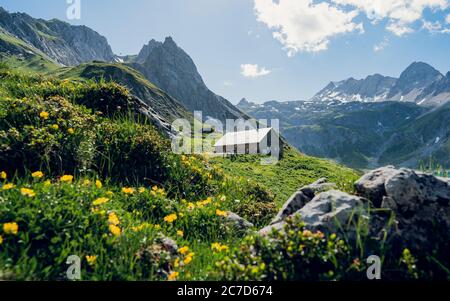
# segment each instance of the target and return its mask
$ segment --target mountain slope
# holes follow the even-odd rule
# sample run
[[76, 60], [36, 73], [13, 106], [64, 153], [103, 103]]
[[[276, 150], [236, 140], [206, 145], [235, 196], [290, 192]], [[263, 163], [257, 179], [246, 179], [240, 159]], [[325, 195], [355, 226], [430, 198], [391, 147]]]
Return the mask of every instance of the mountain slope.
[[273, 101], [260, 105], [254, 104], [244, 100], [238, 106], [253, 117], [266, 119], [275, 118], [280, 119], [281, 131], [283, 135], [290, 143], [301, 151], [309, 155], [333, 159], [355, 168], [368, 168], [391, 164], [417, 168], [421, 161], [428, 161], [430, 156], [438, 163], [444, 166], [450, 165], [449, 159], [450, 155], [449, 103], [430, 110], [412, 103], [390, 102], [364, 103], [360, 102], [342, 103], [338, 101], [332, 102], [307, 102], [303, 101], [287, 102], [279, 102]]
[[28, 71], [39, 72], [45, 72], [57, 69], [59, 65], [45, 54], [32, 46], [11, 35], [0, 28], [0, 59], [12, 67]]
[[65, 65], [76, 65], [85, 62], [94, 60], [111, 61], [115, 59], [114, 55], [105, 37], [85, 26], [73, 26], [65, 22], [54, 19], [49, 21], [40, 19], [36, 19], [24, 13], [9, 13], [0, 6], [0, 28], [40, 50], [59, 63]]
[[152, 40], [141, 51], [134, 61], [129, 65], [141, 72], [148, 79], [156, 85], [181, 102], [191, 111], [197, 110], [202, 111], [205, 118], [209, 116], [223, 121], [227, 119], [247, 118], [247, 116], [228, 101], [222, 97], [217, 95], [208, 89], [199, 73], [193, 61], [186, 52], [176, 45], [172, 38], [168, 37], [163, 43]]
[[357, 101], [368, 102], [391, 101], [413, 102], [425, 106], [437, 106], [450, 100], [450, 81], [448, 76], [444, 76], [438, 71], [428, 64], [421, 62], [414, 62], [406, 69], [402, 73], [398, 79], [377, 74], [368, 77], [364, 79], [358, 80], [352, 78], [338, 82], [332, 82], [314, 96], [311, 101], [335, 101], [346, 102]]
[[72, 68], [64, 68], [56, 73], [62, 78], [87, 79], [113, 81], [122, 85], [128, 88], [132, 94], [148, 105], [152, 115], [162, 120], [166, 123], [170, 123], [176, 119], [183, 118], [191, 120], [193, 116], [183, 106], [183, 105], [147, 80], [140, 74], [136, 71], [122, 64], [117, 64], [97, 62], [83, 64]]

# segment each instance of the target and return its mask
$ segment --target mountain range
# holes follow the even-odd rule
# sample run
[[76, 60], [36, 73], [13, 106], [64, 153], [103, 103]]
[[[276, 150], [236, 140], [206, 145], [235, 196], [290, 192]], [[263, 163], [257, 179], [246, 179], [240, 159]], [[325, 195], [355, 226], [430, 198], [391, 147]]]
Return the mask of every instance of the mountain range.
[[[189, 111], [202, 111], [205, 118], [212, 118], [221, 120], [243, 118], [249, 117], [239, 110], [223, 97], [217, 95], [206, 86], [193, 61], [188, 54], [175, 44], [172, 38], [168, 37], [164, 42], [150, 41], [148, 45], [144, 45], [139, 54], [125, 57], [121, 57], [114, 54], [106, 38], [86, 26], [74, 26], [62, 21], [54, 19], [49, 21], [35, 18], [23, 13], [10, 13], [0, 7], [0, 45], [3, 55], [8, 54], [11, 61], [11, 54], [16, 60], [23, 60], [24, 56], [38, 55], [40, 61], [45, 61], [47, 66], [53, 61], [54, 65], [70, 67], [94, 61], [114, 63], [131, 67], [138, 71], [152, 85], [164, 90], [166, 94], [180, 103]], [[137, 86], [124, 83], [133, 93]], [[17, 43], [25, 44], [18, 48]], [[185, 115], [184, 111], [177, 115]], [[16, 39], [15, 43], [9, 42]], [[173, 105], [172, 100], [168, 105]]]
[[331, 82], [311, 99], [313, 101], [331, 101], [335, 100], [343, 102], [359, 101], [366, 102], [398, 101], [407, 102], [413, 102], [425, 106], [434, 106], [442, 104], [450, 100], [450, 71], [445, 76], [431, 66], [422, 62], [414, 62], [402, 72], [399, 78], [395, 78], [378, 74], [368, 76], [364, 79], [359, 80], [352, 78], [337, 82]]
[[0, 59], [9, 65], [31, 72], [37, 72], [74, 80], [114, 81], [129, 88], [142, 110], [160, 128], [168, 132], [172, 121], [178, 118], [192, 119], [194, 110], [202, 111], [204, 116], [220, 120], [252, 117], [268, 119], [279, 118], [283, 136], [294, 146], [306, 154], [335, 160], [355, 168], [369, 168], [387, 164], [415, 167], [431, 158], [442, 165], [450, 166], [450, 105], [448, 101], [450, 94], [450, 72], [444, 75], [429, 65], [421, 62], [413, 63], [397, 78], [376, 74], [360, 80], [352, 78], [338, 82], [332, 82], [314, 96], [311, 100], [282, 102], [274, 101], [258, 104], [243, 100], [236, 106], [208, 89], [190, 56], [169, 37], [162, 42], [151, 40], [137, 55], [118, 56], [113, 53], [105, 37], [84, 26], [74, 26], [61, 21], [36, 19], [24, 13], [9, 13], [0, 7]]

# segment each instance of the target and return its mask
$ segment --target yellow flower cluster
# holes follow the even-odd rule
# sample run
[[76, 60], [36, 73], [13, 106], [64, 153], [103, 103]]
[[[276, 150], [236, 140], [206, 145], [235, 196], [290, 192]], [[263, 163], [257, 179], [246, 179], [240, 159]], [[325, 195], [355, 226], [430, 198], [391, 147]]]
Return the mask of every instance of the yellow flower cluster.
[[212, 243], [211, 246], [211, 248], [214, 253], [218, 253], [226, 251], [230, 250], [229, 249], [229, 247], [225, 245], [223, 245], [219, 243]]
[[206, 206], [211, 203], [212, 203], [212, 198], [210, 197], [209, 196], [206, 200], [200, 201], [196, 203], [196, 206], [200, 208], [202, 208]]
[[166, 194], [165, 190], [162, 188], [157, 187], [159, 186], [153, 186], [152, 188], [151, 195], [157, 197], [155, 196], [159, 195], [164, 197]]
[[0, 172], [0, 179], [6, 180], [7, 178], [7, 173], [5, 171], [1, 171], [3, 172]]
[[224, 217], [228, 216], [228, 213], [225, 211], [219, 210], [221, 209], [216, 209], [216, 215], [219, 216]]
[[182, 237], [184, 236], [184, 232], [182, 230], [178, 230], [177, 232], [177, 236]]
[[87, 261], [90, 266], [94, 266], [96, 262], [97, 258], [97, 256], [91, 255], [87, 255], [86, 258]]
[[115, 214], [117, 213], [111, 212], [108, 216], [108, 223], [116, 226], [120, 224], [120, 221], [117, 215]]
[[36, 193], [31, 189], [25, 188], [21, 188], [20, 191], [22, 195], [27, 197], [31, 198], [36, 196]]
[[15, 222], [9, 222], [11, 223], [7, 223], [3, 224], [3, 232], [7, 234], [16, 235], [18, 234], [18, 229], [19, 231], [18, 224]]
[[100, 197], [102, 198], [99, 198], [95, 200], [94, 200], [93, 204], [94, 206], [98, 206], [106, 203], [110, 201], [108, 198]]
[[177, 218], [177, 214], [173, 213], [175, 214], [171, 214], [165, 217], [164, 216], [164, 221], [168, 223], [173, 223], [176, 219], [177, 221], [178, 216]]
[[101, 189], [103, 186], [102, 182], [100, 180], [96, 180], [95, 184], [98, 189]]
[[41, 119], [46, 120], [49, 118], [49, 113], [45, 111], [41, 111], [39, 115]]
[[15, 188], [15, 185], [10, 183], [6, 184], [2, 186], [2, 190], [9, 190]]
[[135, 190], [134, 188], [127, 187], [123, 187], [125, 188], [122, 188], [122, 192], [125, 194], [131, 195], [134, 194]]
[[174, 281], [178, 278], [179, 274], [179, 272], [171, 272], [168, 276], [168, 280], [170, 281]]
[[116, 214], [117, 213], [111, 212], [108, 216], [109, 229], [112, 234], [117, 237], [121, 235], [121, 229], [118, 225], [120, 224], [120, 220]]
[[39, 171], [37, 171], [31, 174], [33, 178], [38, 179], [43, 178], [44, 176], [43, 172]]
[[60, 179], [60, 181], [65, 183], [69, 183], [69, 184], [73, 182], [74, 177], [71, 175], [63, 175]]
[[183, 246], [185, 247], [181, 247], [178, 251], [179, 253], [183, 255], [187, 253], [189, 251], [189, 247], [187, 246]]

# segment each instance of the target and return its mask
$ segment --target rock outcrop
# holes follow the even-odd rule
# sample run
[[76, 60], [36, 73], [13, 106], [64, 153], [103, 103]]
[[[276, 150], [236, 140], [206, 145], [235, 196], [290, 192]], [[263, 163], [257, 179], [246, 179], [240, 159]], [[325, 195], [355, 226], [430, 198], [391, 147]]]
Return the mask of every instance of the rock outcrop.
[[328, 183], [326, 178], [322, 178], [307, 186], [301, 188], [289, 198], [289, 199], [282, 207], [282, 208], [270, 224], [274, 224], [278, 222], [283, 220], [292, 214], [296, 212], [302, 208], [315, 197], [316, 194], [322, 192], [332, 189], [336, 188], [336, 185], [333, 183]]
[[428, 252], [446, 252], [450, 246], [450, 180], [407, 169], [396, 169], [390, 165], [367, 173], [355, 183], [356, 196], [335, 190], [331, 190], [317, 194], [312, 200], [308, 201], [308, 195], [301, 191], [293, 195], [290, 200], [277, 215], [281, 220], [259, 231], [264, 236], [274, 230], [282, 230], [288, 217], [300, 216], [307, 229], [318, 230], [328, 233], [343, 233], [350, 240], [355, 239], [361, 225], [367, 226], [367, 232], [372, 239], [384, 239], [388, 233], [385, 243], [394, 251], [398, 251], [403, 248], [408, 248], [419, 254], [424, 255]]
[[59, 63], [68, 66], [75, 65], [93, 60], [110, 61], [114, 61], [115, 57], [105, 37], [102, 36], [93, 30], [85, 26], [74, 26], [62, 21], [54, 19], [48, 20], [36, 19], [24, 13], [9, 13], [0, 6], [0, 27], [7, 32], [16, 37], [40, 50]]
[[167, 37], [164, 42], [150, 41], [149, 44], [145, 45], [133, 63], [129, 65], [144, 74], [147, 79], [165, 91], [170, 95], [185, 105], [188, 110], [192, 112], [196, 111], [203, 111], [203, 118], [211, 117], [223, 121], [230, 119], [249, 118], [246, 114], [242, 112], [234, 106], [227, 100], [208, 89], [198, 71], [194, 62], [188, 54], [176, 44], [171, 37]]

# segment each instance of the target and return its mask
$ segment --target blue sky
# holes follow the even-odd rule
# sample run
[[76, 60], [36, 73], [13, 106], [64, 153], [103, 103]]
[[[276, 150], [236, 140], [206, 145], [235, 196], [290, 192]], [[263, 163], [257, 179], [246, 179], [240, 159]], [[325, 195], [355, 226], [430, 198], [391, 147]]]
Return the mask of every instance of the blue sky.
[[135, 54], [151, 39], [163, 40], [167, 36], [172, 36], [179, 46], [190, 54], [210, 89], [236, 103], [243, 97], [256, 102], [272, 100], [295, 100], [308, 99], [329, 82], [345, 79], [349, 77], [362, 78], [374, 72], [397, 77], [413, 60], [427, 62], [443, 73], [450, 71], [450, 0], [231, 0], [81, 0], [81, 20], [67, 20], [67, 0], [0, 0], [0, 6], [10, 11], [25, 12], [33, 16], [47, 19], [56, 18], [75, 24], [87, 25], [106, 37], [116, 54]]

